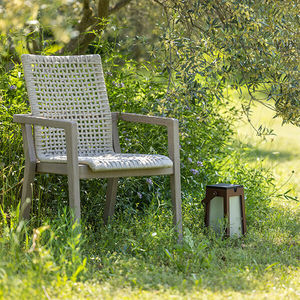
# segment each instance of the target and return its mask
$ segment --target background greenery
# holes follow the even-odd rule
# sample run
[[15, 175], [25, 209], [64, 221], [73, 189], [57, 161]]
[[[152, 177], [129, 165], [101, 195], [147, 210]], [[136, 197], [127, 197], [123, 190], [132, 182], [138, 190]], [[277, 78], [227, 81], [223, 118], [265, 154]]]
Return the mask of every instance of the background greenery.
[[[210, 18], [220, 9], [218, 1], [165, 1], [158, 6], [133, 1], [113, 16], [104, 33], [89, 44], [86, 53], [101, 53], [109, 97], [112, 110], [175, 117], [180, 120], [180, 131], [184, 241], [178, 246], [173, 228], [168, 178], [163, 177], [122, 179], [119, 184], [116, 215], [111, 224], [104, 227], [102, 220], [106, 180], [87, 180], [81, 182], [82, 218], [82, 232], [72, 225], [72, 218], [68, 210], [67, 181], [63, 176], [41, 175], [36, 177], [33, 194], [32, 217], [29, 222], [18, 222], [19, 204], [24, 164], [20, 127], [12, 122], [13, 114], [30, 112], [21, 66], [18, 62], [18, 55], [22, 52], [53, 54], [62, 47], [55, 38], [56, 32], [40, 17], [41, 31], [30, 30], [30, 24], [19, 28], [29, 44], [25, 50], [14, 46], [12, 50], [2, 47], [0, 83], [0, 208], [0, 297], [7, 299], [26, 298], [165, 298], [175, 297], [240, 298], [296, 298], [299, 285], [299, 204], [295, 201], [300, 188], [296, 186], [299, 176], [299, 127], [280, 127], [281, 119], [275, 119], [276, 131], [281, 135], [263, 139], [253, 136], [273, 133], [263, 122], [267, 115], [265, 108], [255, 108], [251, 117], [252, 101], [273, 88], [268, 76], [275, 71], [281, 73], [287, 68], [288, 83], [294, 82], [294, 64], [278, 64], [285, 57], [279, 47], [274, 58], [269, 61], [266, 57], [274, 45], [267, 46], [269, 40], [286, 32], [273, 30], [266, 38], [262, 23], [256, 26], [252, 23], [265, 12], [267, 20], [275, 10], [280, 10], [273, 16], [281, 16], [282, 28], [291, 27], [295, 10], [289, 11], [277, 1], [269, 10], [266, 0], [260, 8], [255, 0], [240, 4], [228, 0], [228, 15], [233, 7], [241, 14], [227, 20]], [[240, 239], [225, 239], [216, 236], [204, 227], [204, 212], [200, 201], [204, 198], [205, 184], [224, 182], [244, 184], [248, 234]], [[166, 133], [163, 128], [120, 124], [121, 147], [124, 152], [166, 153]], [[287, 113], [296, 113], [293, 118], [285, 117], [285, 121], [298, 122], [297, 85], [290, 85], [284, 96], [293, 96]], [[210, 39], [196, 41], [197, 31], [191, 30], [191, 19], [196, 27], [207, 23], [207, 33]], [[3, 41], [12, 38], [13, 46], [18, 44], [17, 34], [1, 28]], [[265, 53], [253, 47], [255, 39], [266, 39]], [[288, 60], [296, 57], [292, 45], [284, 50]], [[261, 90], [249, 93], [249, 83]], [[185, 5], [189, 5], [191, 18], [187, 20]], [[38, 36], [42, 45], [39, 49], [33, 42]], [[227, 41], [234, 31], [237, 37], [235, 41]], [[220, 44], [231, 43], [224, 53]], [[141, 20], [151, 15], [147, 27]], [[207, 13], [205, 18], [199, 18], [200, 9]], [[244, 52], [240, 48], [244, 42], [249, 44]], [[266, 105], [276, 96], [277, 87]], [[293, 170], [296, 174], [284, 185]], [[72, 40], [71, 36], [65, 40], [65, 46]], [[76, 1], [63, 5], [77, 6]], [[248, 123], [250, 117], [255, 130]], [[290, 41], [292, 34], [283, 38]], [[277, 24], [273, 18], [268, 24]], [[68, 12], [65, 7], [59, 13]], [[263, 118], [258, 115], [263, 110]], [[260, 60], [254, 61], [252, 55]]]

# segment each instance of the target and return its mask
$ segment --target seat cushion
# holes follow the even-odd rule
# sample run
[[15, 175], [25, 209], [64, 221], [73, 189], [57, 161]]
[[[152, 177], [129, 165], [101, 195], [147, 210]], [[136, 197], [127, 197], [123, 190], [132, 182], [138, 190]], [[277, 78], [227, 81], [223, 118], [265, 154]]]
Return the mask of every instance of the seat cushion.
[[[78, 158], [79, 163], [86, 164], [95, 172], [100, 171], [122, 170], [133, 169], [141, 169], [164, 168], [168, 168], [173, 166], [173, 162], [167, 157], [162, 155], [134, 154], [120, 153], [109, 153], [95, 156], [81, 157], [80, 155]], [[40, 160], [46, 162], [57, 162], [66, 163], [66, 156], [54, 156], [52, 157], [48, 157]]]

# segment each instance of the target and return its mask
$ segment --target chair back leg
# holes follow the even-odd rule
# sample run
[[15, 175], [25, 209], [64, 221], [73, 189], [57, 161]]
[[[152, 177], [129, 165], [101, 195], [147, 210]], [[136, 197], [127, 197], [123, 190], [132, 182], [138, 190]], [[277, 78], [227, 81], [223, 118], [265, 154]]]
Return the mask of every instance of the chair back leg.
[[116, 198], [117, 192], [118, 178], [109, 178], [107, 183], [106, 200], [106, 204], [105, 206], [103, 220], [104, 218], [104, 224], [106, 224], [108, 223], [110, 218], [113, 216], [115, 208]]
[[182, 218], [181, 197], [181, 189], [180, 174], [181, 173], [177, 172], [176, 173], [170, 176], [171, 197], [172, 199], [173, 216], [173, 220], [176, 230], [178, 234], [178, 241], [181, 242], [183, 237], [182, 232]]

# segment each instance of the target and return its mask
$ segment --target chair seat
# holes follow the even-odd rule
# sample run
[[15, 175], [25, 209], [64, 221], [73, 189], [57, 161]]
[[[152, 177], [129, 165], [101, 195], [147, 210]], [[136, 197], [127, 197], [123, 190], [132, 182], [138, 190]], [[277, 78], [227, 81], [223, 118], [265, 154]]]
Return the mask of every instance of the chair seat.
[[[173, 166], [172, 160], [165, 156], [161, 155], [138, 154], [116, 153], [109, 153], [95, 156], [88, 156], [84, 157], [80, 156], [78, 158], [79, 163], [85, 164], [89, 166], [93, 172], [103, 171], [122, 170], [142, 169], [165, 168], [169, 168]], [[46, 162], [50, 162], [67, 163], [67, 156], [54, 156], [52, 157], [45, 157], [39, 161]]]

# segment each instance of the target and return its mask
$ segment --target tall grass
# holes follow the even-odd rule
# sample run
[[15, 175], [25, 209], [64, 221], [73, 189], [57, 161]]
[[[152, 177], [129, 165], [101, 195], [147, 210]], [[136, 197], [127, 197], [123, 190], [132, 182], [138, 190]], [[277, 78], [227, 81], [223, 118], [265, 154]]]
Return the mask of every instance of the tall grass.
[[[20, 65], [15, 67], [10, 73], [3, 73], [1, 79], [0, 126], [1, 152], [0, 187], [1, 196], [0, 241], [0, 299], [54, 298], [59, 299], [82, 298], [131, 298], [208, 297], [212, 298], [227, 297], [296, 297], [299, 252], [297, 237], [299, 230], [297, 211], [286, 205], [285, 210], [271, 203], [279, 200], [280, 193], [274, 175], [259, 162], [253, 163], [250, 153], [236, 148], [231, 124], [235, 118], [232, 113], [221, 114], [222, 104], [217, 101], [211, 103], [211, 116], [199, 106], [190, 111], [179, 99], [164, 98], [165, 81], [150, 73], [139, 74], [135, 65], [126, 61], [119, 67], [109, 66], [108, 58], [106, 80], [113, 110], [166, 115], [180, 118], [181, 127], [181, 160], [184, 240], [182, 244], [177, 244], [176, 235], [172, 226], [172, 215], [168, 182], [165, 178], [155, 177], [150, 181], [144, 178], [120, 180], [116, 214], [111, 223], [104, 227], [102, 220], [106, 184], [105, 180], [81, 181], [82, 219], [81, 230], [75, 226], [67, 207], [67, 182], [65, 177], [53, 175], [37, 175], [33, 190], [32, 217], [29, 222], [18, 222], [19, 205], [24, 163], [20, 130], [18, 125], [12, 123], [12, 115], [29, 111]], [[245, 186], [248, 234], [240, 239], [224, 239], [204, 227], [204, 213], [201, 201], [204, 197], [205, 184], [219, 182], [239, 183]], [[165, 132], [158, 128], [128, 126], [120, 124], [120, 133], [123, 151], [166, 153]], [[138, 137], [132, 136], [133, 131]]]

